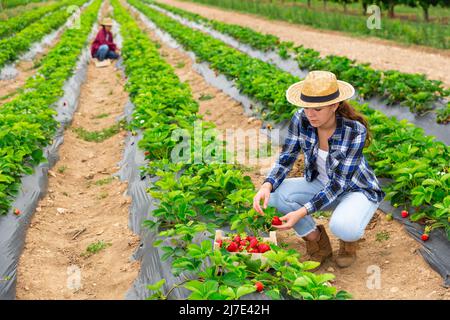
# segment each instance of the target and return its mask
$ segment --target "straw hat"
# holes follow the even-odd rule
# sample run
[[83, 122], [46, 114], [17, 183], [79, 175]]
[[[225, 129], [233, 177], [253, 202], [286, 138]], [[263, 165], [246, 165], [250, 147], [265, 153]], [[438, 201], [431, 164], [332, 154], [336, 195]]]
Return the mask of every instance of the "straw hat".
[[354, 95], [355, 91], [354, 87], [350, 84], [343, 81], [337, 80], [334, 73], [326, 71], [310, 71], [305, 79], [290, 86], [286, 92], [286, 98], [290, 103], [300, 107], [309, 108], [313, 108], [326, 106], [349, 99]]
[[104, 18], [101, 22], [100, 24], [106, 26], [112, 26], [113, 24], [112, 19], [110, 18]]

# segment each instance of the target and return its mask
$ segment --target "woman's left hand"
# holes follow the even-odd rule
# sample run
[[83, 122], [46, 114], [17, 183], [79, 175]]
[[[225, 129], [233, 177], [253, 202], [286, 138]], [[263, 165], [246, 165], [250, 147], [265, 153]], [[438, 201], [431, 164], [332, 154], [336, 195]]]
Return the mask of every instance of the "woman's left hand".
[[307, 211], [305, 207], [303, 207], [298, 210], [289, 213], [280, 218], [280, 220], [284, 223], [281, 225], [274, 225], [273, 227], [277, 228], [279, 230], [288, 230], [292, 228], [296, 223], [307, 215]]

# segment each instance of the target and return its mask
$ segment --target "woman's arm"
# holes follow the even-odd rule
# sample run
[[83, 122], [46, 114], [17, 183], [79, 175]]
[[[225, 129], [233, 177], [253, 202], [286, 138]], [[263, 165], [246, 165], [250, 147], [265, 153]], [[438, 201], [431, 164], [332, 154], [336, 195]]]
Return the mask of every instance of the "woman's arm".
[[346, 158], [336, 167], [334, 177], [327, 184], [323, 190], [318, 193], [308, 202], [304, 206], [309, 214], [319, 210], [331, 203], [343, 192], [363, 159], [363, 150], [367, 133], [367, 131], [364, 127], [364, 130], [358, 134], [349, 142], [349, 146], [347, 151]]
[[268, 182], [272, 185], [271, 192], [275, 191], [278, 186], [279, 186], [291, 169], [301, 150], [299, 140], [300, 134], [299, 130], [301, 122], [301, 115], [299, 110], [294, 115], [290, 122], [288, 130], [288, 134], [282, 147], [282, 150], [279, 157], [271, 171], [267, 177], [264, 181], [264, 183]]

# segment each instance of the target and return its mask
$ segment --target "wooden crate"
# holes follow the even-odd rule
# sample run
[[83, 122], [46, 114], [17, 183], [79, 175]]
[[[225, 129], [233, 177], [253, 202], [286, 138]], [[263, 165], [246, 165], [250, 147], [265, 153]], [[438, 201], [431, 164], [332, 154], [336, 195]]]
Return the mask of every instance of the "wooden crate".
[[[251, 259], [253, 260], [260, 259], [264, 264], [267, 260], [268, 259], [264, 257], [262, 253], [257, 253], [237, 252], [230, 252], [230, 254], [235, 254], [239, 253], [242, 254], [251, 255]], [[214, 249], [220, 249], [219, 245], [217, 243], [218, 239], [219, 240], [229, 239], [229, 237], [225, 237], [224, 232], [221, 230], [216, 230], [214, 242]], [[270, 231], [269, 233], [269, 237], [263, 237], [262, 239], [267, 242], [277, 245], [276, 232], [277, 231]]]
[[110, 59], [106, 59], [102, 61], [99, 61], [99, 60], [95, 58], [93, 59], [96, 67], [99, 68], [106, 67], [111, 65], [111, 61]]

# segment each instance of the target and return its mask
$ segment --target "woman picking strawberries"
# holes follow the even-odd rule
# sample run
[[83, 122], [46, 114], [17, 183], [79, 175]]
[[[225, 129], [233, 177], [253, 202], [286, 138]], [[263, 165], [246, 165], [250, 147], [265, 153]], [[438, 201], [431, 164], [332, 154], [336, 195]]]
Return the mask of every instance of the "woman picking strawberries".
[[111, 31], [113, 23], [110, 18], [105, 18], [101, 23], [101, 28], [91, 46], [91, 56], [98, 59], [100, 61], [107, 59], [118, 59], [119, 57], [118, 52], [119, 50], [113, 40], [113, 36]]
[[[367, 121], [346, 100], [351, 98], [355, 92], [353, 86], [346, 82], [337, 80], [333, 73], [324, 71], [311, 71], [304, 80], [290, 86], [286, 93], [289, 102], [301, 108], [294, 115], [289, 125], [288, 134], [279, 157], [254, 199], [253, 208], [262, 215], [261, 200], [264, 207], [270, 206], [278, 209], [284, 216], [279, 219], [284, 223], [275, 227], [281, 230], [294, 228], [298, 235], [306, 241], [307, 252], [312, 260], [322, 263], [333, 254], [331, 244], [323, 224], [317, 226], [311, 214], [319, 210], [333, 210], [329, 225], [331, 231], [340, 241], [340, 247], [335, 261], [339, 267], [348, 267], [356, 260], [357, 241], [363, 236], [365, 229], [385, 195], [373, 171], [368, 164], [362, 152], [365, 145], [371, 142]], [[291, 169], [301, 150], [304, 154], [305, 177], [284, 179]]]

